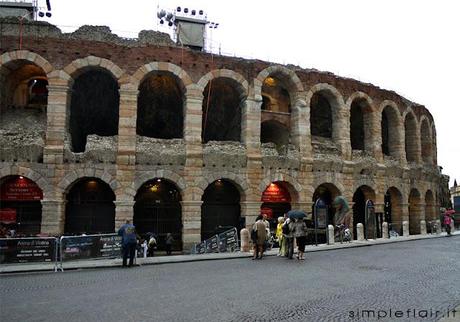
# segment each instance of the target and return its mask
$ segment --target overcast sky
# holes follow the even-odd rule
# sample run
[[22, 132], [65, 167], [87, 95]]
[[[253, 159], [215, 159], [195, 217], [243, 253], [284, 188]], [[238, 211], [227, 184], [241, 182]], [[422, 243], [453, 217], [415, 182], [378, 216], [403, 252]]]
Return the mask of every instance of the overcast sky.
[[[437, 131], [438, 149], [438, 164], [444, 168], [443, 173], [451, 175], [451, 186], [455, 177], [460, 184], [460, 81], [460, 0], [305, 0], [301, 1], [285, 0], [281, 1], [267, 0], [186, 0], [182, 1], [168, 0], [80, 0], [76, 1], [62, 0], [51, 0], [53, 17], [48, 21], [68, 32], [84, 24], [111, 26], [113, 33], [134, 38], [141, 29], [168, 30], [159, 26], [156, 15], [157, 7], [173, 9], [178, 6], [204, 10], [210, 20], [221, 24], [213, 31], [212, 40], [215, 52], [221, 47], [222, 53], [298, 65], [304, 68], [314, 68], [363, 81], [398, 93], [411, 100], [426, 106], [434, 117]], [[45, 6], [45, 0], [38, 0], [41, 5]]]

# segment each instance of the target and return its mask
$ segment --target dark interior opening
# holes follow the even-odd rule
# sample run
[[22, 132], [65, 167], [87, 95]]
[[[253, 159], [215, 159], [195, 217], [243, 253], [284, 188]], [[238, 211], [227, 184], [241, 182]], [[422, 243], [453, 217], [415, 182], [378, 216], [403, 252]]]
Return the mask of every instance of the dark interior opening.
[[216, 234], [220, 230], [219, 227], [226, 227], [229, 229], [234, 226], [239, 232], [242, 227], [242, 222], [240, 208], [240, 194], [237, 188], [229, 181], [222, 179], [213, 182], [205, 189], [202, 199], [203, 203], [201, 209], [201, 236], [202, 240], [208, 239]]
[[163, 73], [156, 73], [146, 78], [141, 84], [139, 89], [136, 131], [138, 135], [154, 138], [166, 139], [183, 138], [183, 94], [176, 78], [171, 75]]
[[261, 124], [261, 133], [260, 135], [261, 139], [261, 143], [266, 143], [270, 142], [275, 143], [276, 147], [279, 148], [283, 146], [287, 146], [289, 143], [290, 134], [288, 128], [282, 124], [276, 121], [266, 121]]
[[356, 101], [354, 101], [351, 106], [350, 121], [350, 138], [351, 142], [352, 150], [364, 150], [364, 126], [363, 111], [362, 107], [360, 103]]
[[88, 234], [111, 233], [115, 232], [115, 195], [109, 185], [97, 178], [84, 178], [78, 182], [72, 187], [67, 195], [66, 213], [65, 222], [65, 233], [70, 235], [83, 233]]
[[363, 189], [359, 189], [354, 193], [353, 198], [353, 203], [354, 201], [353, 210], [353, 239], [357, 239], [357, 224], [359, 223], [363, 224], [364, 230], [365, 232], [366, 230], [365, 213], [366, 202], [366, 198], [364, 192], [361, 190]]
[[70, 109], [70, 132], [72, 140], [72, 152], [84, 152], [88, 135], [93, 134], [101, 136], [114, 136], [118, 134], [119, 106], [119, 94], [117, 81], [110, 75], [106, 72], [99, 70], [90, 70], [77, 77], [72, 89], [72, 95]]
[[178, 251], [182, 251], [182, 231], [181, 196], [177, 187], [170, 181], [159, 178], [156, 178], [143, 184], [139, 189], [135, 197], [134, 213], [133, 222], [138, 233], [143, 237], [147, 237], [147, 235], [154, 234], [157, 241], [158, 250], [165, 250], [166, 246], [165, 242], [167, 233], [171, 233], [174, 239], [172, 249]]
[[311, 135], [316, 136], [328, 138], [332, 138], [332, 110], [329, 101], [325, 96], [320, 93], [316, 93], [311, 97], [310, 110], [310, 115]]
[[385, 155], [390, 156], [389, 141], [389, 122], [387, 114], [388, 113], [384, 110], [382, 113], [381, 127], [382, 147], [382, 153]]
[[214, 141], [240, 141], [241, 133], [241, 110], [242, 100], [241, 95], [237, 88], [236, 82], [223, 78], [217, 78], [208, 83], [204, 91], [204, 95], [202, 109], [203, 109], [202, 138], [203, 142]]
[[407, 162], [412, 162], [416, 161], [417, 148], [416, 137], [416, 125], [415, 120], [412, 114], [408, 114], [405, 119], [405, 144], [406, 158]]

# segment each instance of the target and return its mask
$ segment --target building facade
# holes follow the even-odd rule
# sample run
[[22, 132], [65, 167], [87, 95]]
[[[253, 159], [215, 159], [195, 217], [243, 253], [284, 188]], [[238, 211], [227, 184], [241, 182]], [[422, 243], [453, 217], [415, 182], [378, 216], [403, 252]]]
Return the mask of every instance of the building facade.
[[355, 223], [363, 221], [365, 202], [370, 199], [396, 230], [401, 230], [402, 221], [409, 221], [411, 234], [420, 233], [420, 221], [435, 219], [439, 204], [438, 195], [442, 177], [437, 166], [435, 125], [431, 113], [423, 106], [409, 101], [393, 92], [329, 73], [260, 61], [213, 55], [175, 46], [162, 35], [152, 32], [141, 32], [138, 40], [123, 40], [101, 27], [84, 27], [71, 34], [63, 34], [54, 26], [37, 22], [25, 24], [21, 40], [13, 21], [3, 27], [0, 58], [1, 110], [0, 182], [2, 189], [2, 209], [16, 210], [18, 220], [28, 233], [64, 234], [113, 231], [127, 219], [132, 219], [141, 233], [153, 231], [162, 236], [168, 232], [174, 233], [177, 248], [185, 248], [213, 234], [217, 226], [250, 226], [262, 209], [274, 217], [290, 209], [300, 209], [310, 212], [315, 201], [321, 197], [329, 207], [335, 196], [344, 195], [352, 204]]

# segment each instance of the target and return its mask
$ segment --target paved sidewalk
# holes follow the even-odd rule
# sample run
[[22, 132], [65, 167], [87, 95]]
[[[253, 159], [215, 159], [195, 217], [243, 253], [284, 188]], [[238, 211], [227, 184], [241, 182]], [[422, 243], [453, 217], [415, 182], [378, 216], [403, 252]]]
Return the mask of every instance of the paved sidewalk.
[[[195, 255], [179, 255], [142, 258], [137, 258], [137, 264], [142, 265], [153, 265], [173, 263], [213, 260], [219, 260], [241, 258], [249, 258], [253, 254], [244, 252], [237, 252], [233, 253], [218, 253]], [[386, 239], [381, 239], [362, 241], [356, 241], [341, 244], [337, 243], [333, 245], [321, 244], [317, 246], [309, 244], [306, 248], [306, 252], [324, 251], [357, 247], [361, 247], [418, 240], [422, 239], [439, 238], [447, 237], [445, 232], [441, 234], [413, 235], [406, 237], [401, 237]], [[78, 269], [83, 269], [106, 268], [121, 266], [121, 257], [114, 259], [101, 259], [83, 260], [63, 262], [63, 270]], [[55, 266], [54, 263], [32, 263], [30, 264], [8, 264], [0, 266], [0, 274], [29, 272], [50, 271], [54, 271]], [[276, 256], [278, 252], [278, 248], [270, 251], [266, 252], [266, 256]], [[456, 231], [451, 234], [455, 236], [460, 236], [460, 231]]]

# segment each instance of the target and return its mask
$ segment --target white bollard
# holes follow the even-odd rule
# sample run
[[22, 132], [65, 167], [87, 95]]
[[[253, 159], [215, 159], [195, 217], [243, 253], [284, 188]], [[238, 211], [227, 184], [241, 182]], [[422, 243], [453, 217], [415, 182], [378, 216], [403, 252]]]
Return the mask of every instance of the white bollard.
[[332, 225], [328, 225], [328, 243], [329, 245], [333, 245], [335, 243], [334, 228]]
[[421, 235], [426, 235], [427, 233], [427, 227], [426, 222], [425, 220], [421, 220], [420, 223], [420, 231]]
[[389, 237], [388, 228], [388, 224], [387, 222], [383, 222], [382, 227], [382, 238], [384, 239], [388, 239]]
[[244, 228], [240, 230], [241, 246], [241, 252], [248, 252], [250, 251], [249, 238], [249, 233], [248, 229]]
[[358, 223], [356, 226], [357, 232], [357, 240], [359, 241], [363, 241], [364, 239], [364, 227], [362, 223]]
[[408, 237], [409, 235], [409, 222], [407, 221], [403, 221], [402, 225], [403, 227], [403, 235], [404, 237]]
[[436, 234], [437, 232], [437, 234], [441, 234], [442, 231], [441, 222], [438, 218], [438, 220], [436, 220], [437, 228]]

